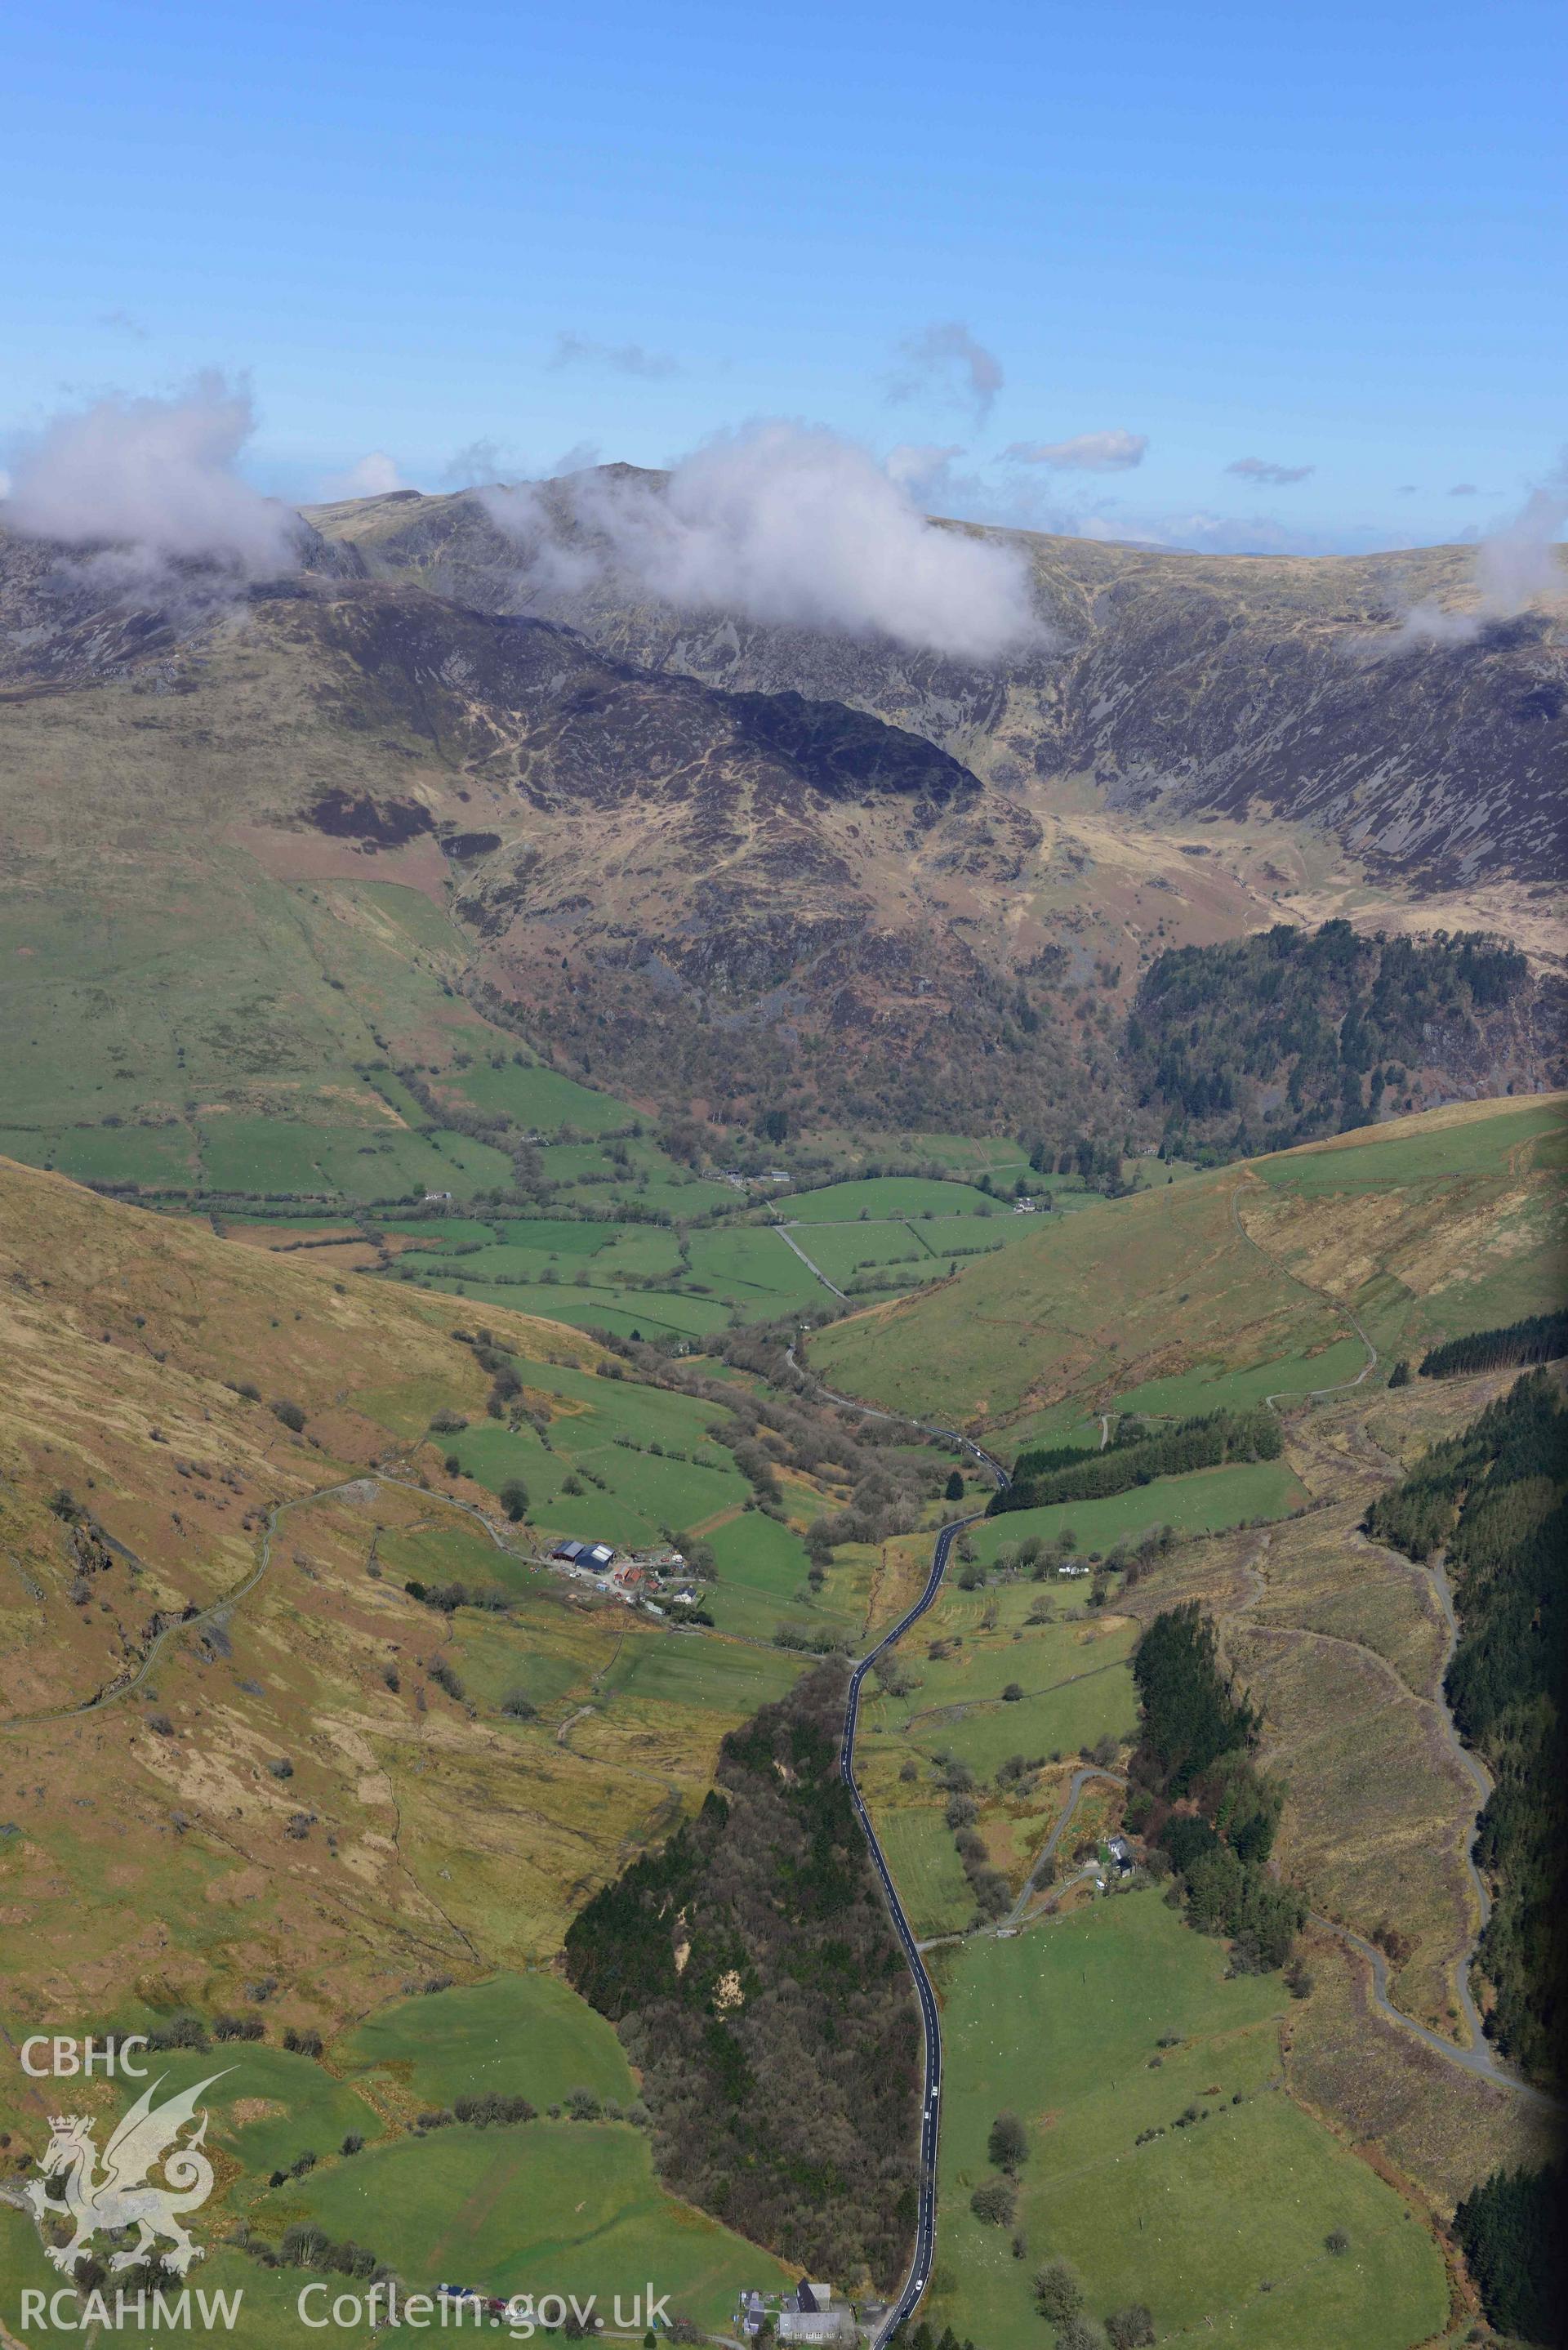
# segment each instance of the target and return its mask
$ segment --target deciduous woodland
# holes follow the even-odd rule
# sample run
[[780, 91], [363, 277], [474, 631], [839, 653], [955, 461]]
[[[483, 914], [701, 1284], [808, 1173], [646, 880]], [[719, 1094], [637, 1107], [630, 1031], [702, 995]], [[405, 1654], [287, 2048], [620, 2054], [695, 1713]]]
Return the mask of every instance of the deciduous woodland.
[[652, 2114], [657, 2161], [668, 2183], [746, 2235], [824, 2275], [869, 2276], [885, 2288], [901, 2276], [915, 2223], [919, 2030], [909, 1979], [836, 1765], [847, 1679], [837, 1664], [821, 1667], [722, 1742], [712, 1791], [697, 1818], [600, 1891], [570, 1924], [564, 1947], [570, 1981], [617, 2025]]

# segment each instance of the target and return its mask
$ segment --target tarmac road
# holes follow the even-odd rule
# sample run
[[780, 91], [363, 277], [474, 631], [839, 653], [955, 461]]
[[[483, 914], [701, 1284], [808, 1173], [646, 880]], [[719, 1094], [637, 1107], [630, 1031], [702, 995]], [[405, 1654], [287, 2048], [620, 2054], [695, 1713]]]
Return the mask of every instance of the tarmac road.
[[[878, 2350], [916, 2306], [932, 2272], [936, 2232], [937, 2165], [942, 2059], [938, 2004], [915, 1938], [855, 1778], [854, 1746], [861, 1690], [866, 1676], [929, 1608], [939, 1592], [952, 1544], [972, 1518], [944, 1525], [938, 1536], [927, 1585], [915, 1604], [856, 1667], [850, 1680], [840, 1759], [841, 1776], [847, 1787], [911, 1972], [921, 2011], [925, 2052], [921, 2112], [919, 2208], [915, 2245], [906, 2282], [874, 2336], [872, 2350]], [[1006, 1472], [975, 1446], [967, 1447], [1005, 1485]]]

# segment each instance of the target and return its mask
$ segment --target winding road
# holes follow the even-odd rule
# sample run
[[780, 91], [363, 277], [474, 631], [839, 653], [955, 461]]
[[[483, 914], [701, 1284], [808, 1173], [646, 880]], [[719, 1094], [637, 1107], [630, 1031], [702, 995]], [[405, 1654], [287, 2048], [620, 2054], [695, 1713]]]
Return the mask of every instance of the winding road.
[[[931, 2274], [936, 2234], [937, 2163], [941, 2083], [941, 2040], [936, 1999], [917, 1941], [854, 1774], [854, 1750], [861, 1691], [867, 1675], [930, 1607], [940, 1589], [952, 1544], [964, 1527], [976, 1521], [970, 1518], [948, 1523], [939, 1533], [928, 1579], [919, 1598], [854, 1668], [849, 1685], [839, 1767], [864, 1835], [912, 1976], [921, 2012], [925, 2055], [921, 2106], [919, 2204], [915, 2243], [906, 2283], [873, 2336], [872, 2350], [879, 2350], [918, 2304]], [[1005, 1471], [967, 1440], [958, 1440], [991, 1471], [1002, 1486], [1008, 1482]]]
[[907, 1413], [889, 1412], [826, 1387], [807, 1365], [798, 1359], [795, 1350], [796, 1340], [791, 1340], [785, 1347], [785, 1357], [792, 1369], [813, 1381], [817, 1392], [828, 1400], [867, 1417], [919, 1429], [926, 1433], [950, 1440], [957, 1443], [991, 1475], [1000, 1489], [1012, 1482], [1002, 1464], [974, 1440], [958, 1430], [939, 1424], [926, 1423]]

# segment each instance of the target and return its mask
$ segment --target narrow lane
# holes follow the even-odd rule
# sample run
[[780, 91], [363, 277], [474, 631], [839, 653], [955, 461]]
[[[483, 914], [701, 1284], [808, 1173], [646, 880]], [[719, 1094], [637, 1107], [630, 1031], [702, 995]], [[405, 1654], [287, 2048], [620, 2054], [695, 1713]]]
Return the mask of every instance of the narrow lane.
[[869, 1406], [860, 1399], [826, 1388], [807, 1365], [796, 1356], [796, 1340], [791, 1340], [785, 1347], [785, 1357], [791, 1368], [812, 1380], [817, 1392], [828, 1400], [856, 1411], [865, 1417], [906, 1425], [957, 1442], [992, 1479], [1000, 1489], [1010, 1482], [1009, 1474], [999, 1461], [964, 1433], [940, 1424], [925, 1423], [906, 1413], [898, 1413]]
[[794, 1239], [789, 1228], [781, 1223], [771, 1227], [820, 1283], [834, 1295], [846, 1305], [851, 1302], [846, 1294], [834, 1284]]
[[[912, 1929], [855, 1777], [854, 1749], [862, 1685], [867, 1673], [928, 1611], [937, 1596], [953, 1543], [973, 1517], [946, 1524], [938, 1535], [928, 1581], [919, 1599], [854, 1669], [849, 1685], [840, 1760], [841, 1775], [848, 1789], [914, 1981], [921, 2013], [925, 2054], [920, 2126], [919, 2210], [915, 2244], [906, 2283], [873, 2337], [872, 2350], [879, 2350], [917, 2305], [932, 2273], [936, 2230], [937, 2167], [941, 2084], [941, 2042], [937, 2002]], [[966, 1439], [959, 1440], [1004, 1486], [1007, 1472]]]

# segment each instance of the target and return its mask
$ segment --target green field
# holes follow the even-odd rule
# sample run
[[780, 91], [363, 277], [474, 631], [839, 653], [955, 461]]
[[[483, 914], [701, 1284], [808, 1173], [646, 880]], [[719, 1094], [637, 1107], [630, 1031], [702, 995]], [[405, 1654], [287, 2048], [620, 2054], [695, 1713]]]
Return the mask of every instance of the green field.
[[837, 1323], [812, 1338], [809, 1360], [820, 1376], [854, 1395], [961, 1424], [999, 1427], [1027, 1407], [1070, 1424], [1114, 1405], [1122, 1392], [1212, 1362], [1243, 1372], [1300, 1347], [1332, 1345], [1345, 1335], [1343, 1321], [1284, 1274], [1274, 1273], [1232, 1225], [1228, 1190], [1213, 1177], [1088, 1206], [1069, 1219], [1015, 1219], [1027, 1232], [1002, 1257], [981, 1257], [931, 1296]]
[[1283, 1400], [1354, 1381], [1366, 1367], [1367, 1352], [1354, 1335], [1325, 1347], [1316, 1354], [1284, 1356], [1245, 1371], [1234, 1371], [1214, 1357], [1172, 1378], [1153, 1379], [1117, 1397], [1119, 1410], [1170, 1418], [1196, 1415], [1220, 1409], [1244, 1409], [1272, 1395]]
[[805, 1578], [807, 1561], [801, 1540], [788, 1525], [755, 1511], [741, 1514], [712, 1529], [705, 1538], [713, 1551], [721, 1583], [759, 1591], [778, 1602], [792, 1596]]
[[[439, 1441], [457, 1457], [463, 1472], [493, 1492], [520, 1477], [530, 1496], [530, 1521], [546, 1535], [600, 1539], [618, 1547], [639, 1547], [659, 1541], [663, 1527], [680, 1534], [714, 1513], [742, 1503], [750, 1489], [729, 1458], [709, 1444], [705, 1451], [722, 1465], [709, 1467], [649, 1455], [615, 1443], [612, 1420], [587, 1419], [552, 1426], [550, 1451], [527, 1425], [514, 1432], [496, 1423], [477, 1424]], [[694, 1418], [687, 1442], [700, 1441], [705, 1424]], [[565, 1490], [567, 1478], [576, 1476], [582, 1491], [575, 1494]]]
[[396, 1276], [447, 1294], [478, 1306], [504, 1308], [588, 1330], [603, 1329], [619, 1337], [700, 1339], [726, 1327], [732, 1318], [730, 1310], [716, 1301], [659, 1293], [650, 1297], [625, 1292], [617, 1286], [566, 1283], [556, 1285], [487, 1284], [438, 1269], [429, 1271], [418, 1258], [404, 1256]]
[[519, 1062], [509, 1054], [496, 1066], [487, 1058], [452, 1071], [442, 1082], [482, 1111], [505, 1113], [525, 1128], [552, 1134], [569, 1125], [590, 1136], [629, 1127], [638, 1121], [638, 1111], [613, 1096], [590, 1089], [545, 1066]]
[[1137, 1708], [1130, 1671], [1125, 1660], [1098, 1659], [1081, 1668], [1082, 1676], [1032, 1690], [1021, 1700], [979, 1702], [956, 1714], [935, 1712], [910, 1723], [908, 1742], [929, 1752], [942, 1751], [966, 1762], [981, 1781], [989, 1780], [1006, 1759], [1022, 1753], [1033, 1760], [1072, 1757], [1106, 1735], [1128, 1741], [1137, 1730]]
[[[192, 2296], [188, 2325], [136, 2324], [134, 2292], [129, 2297], [127, 2321], [109, 2333], [97, 2329], [96, 2339], [128, 2345], [128, 2350], [166, 2350], [171, 2340], [229, 2345], [229, 2350], [306, 2350], [307, 2345], [329, 2338], [337, 2350], [369, 2350], [387, 2337], [362, 2322], [332, 2326], [328, 2338], [306, 2327], [296, 2314], [296, 2295], [311, 2276], [289, 2268], [269, 2269], [220, 2241], [210, 2245], [188, 2279]], [[0, 2294], [12, 2340], [40, 2350], [61, 2340], [62, 2328], [49, 2322], [39, 2327], [21, 2322], [22, 2294], [26, 2289], [51, 2296], [64, 2282], [44, 2257], [30, 2215], [16, 2210], [0, 2209]], [[214, 2299], [221, 2293], [238, 2313], [232, 2326], [220, 2314]], [[204, 2325], [197, 2295], [209, 2294], [213, 2323]], [[86, 2343], [96, 2338], [91, 2329], [65, 2336]], [[111, 2282], [107, 2305], [111, 2314], [115, 2306]], [[175, 2314], [180, 2306], [177, 2293], [169, 2304]]]
[[151, 1188], [184, 1185], [195, 1181], [199, 1168], [197, 1139], [182, 1121], [151, 1126], [79, 1127], [0, 1129], [0, 1154], [30, 1165], [54, 1169], [80, 1181], [136, 1182]]
[[578, 2086], [627, 2104], [636, 2095], [623, 2050], [612, 2026], [555, 1975], [533, 1970], [395, 2002], [369, 2017], [334, 2046], [333, 2062], [351, 2081], [382, 2073], [421, 2107], [449, 2106], [459, 2095], [492, 2092], [526, 2095], [542, 2113]]
[[658, 2293], [670, 2294], [671, 2311], [716, 2328], [729, 2316], [742, 2287], [779, 2290], [791, 2279], [783, 2263], [663, 2191], [655, 2180], [646, 2135], [627, 2124], [541, 2120], [516, 2127], [447, 2127], [422, 2140], [410, 2137], [309, 2178], [289, 2194], [277, 2217], [315, 2219], [337, 2241], [348, 2236], [394, 2260], [401, 2275], [430, 2289], [443, 2280], [504, 2295], [593, 2294], [609, 2317], [618, 2293], [627, 2309], [652, 2279]]
[[726, 1642], [695, 1629], [627, 1642], [598, 1685], [603, 1693], [657, 1704], [715, 1710], [729, 1714], [747, 1712], [783, 1697], [809, 1660], [785, 1651]]
[[[776, 2290], [791, 2280], [780, 2262], [666, 2192], [655, 2178], [646, 2131], [622, 2120], [551, 2121], [547, 2112], [578, 2088], [629, 2109], [637, 2086], [616, 2032], [552, 1973], [512, 1975], [393, 2003], [354, 2028], [330, 2053], [333, 2067], [250, 2043], [158, 2059], [166, 2091], [220, 2074], [208, 2095], [211, 2147], [241, 2166], [202, 2238], [217, 2240], [189, 2282], [244, 2293], [239, 2325], [212, 2335], [241, 2345], [302, 2345], [315, 2337], [296, 2314], [296, 2294], [319, 2271], [267, 2271], [221, 2242], [241, 2210], [258, 2237], [276, 2241], [288, 2223], [309, 2219], [388, 2259], [410, 2291], [460, 2282], [501, 2293], [597, 2295], [606, 2318], [649, 2284], [706, 2326], [724, 2322], [742, 2284]], [[451, 2126], [420, 2137], [408, 2127], [417, 2112], [488, 2090], [528, 2096], [542, 2117], [524, 2126]], [[22, 2288], [57, 2287], [27, 2216], [12, 2211], [0, 2223], [0, 2286], [14, 2329]], [[316, 2167], [274, 2189], [266, 2181], [309, 2150]], [[333, 2326], [330, 2338], [358, 2345], [371, 2338], [367, 2327]], [[139, 2343], [168, 2336], [130, 2327], [116, 2337]], [[349, 2132], [365, 2139], [361, 2153], [338, 2151]], [[47, 2339], [48, 2327], [19, 2335], [30, 2345]], [[349, 2282], [329, 2277], [328, 2300]]]
[[[210, 2115], [206, 2144], [220, 2158], [220, 2175], [231, 2178], [216, 2227], [204, 2214], [194, 2229], [207, 2251], [188, 2279], [192, 2286], [243, 2295], [238, 2324], [205, 2332], [194, 2312], [190, 2338], [231, 2341], [237, 2350], [270, 2350], [274, 2344], [303, 2345], [313, 2337], [296, 2317], [296, 2294], [306, 2276], [291, 2271], [267, 2272], [221, 2241], [242, 2209], [249, 2217], [268, 2203], [267, 2176], [286, 2168], [308, 2149], [328, 2163], [350, 2131], [374, 2148], [387, 2135], [382, 2118], [355, 2089], [314, 2061], [273, 2046], [241, 2043], [201, 2052], [173, 2051], [149, 2059], [151, 2080], [162, 2083], [161, 2096], [219, 2074], [203, 2100]], [[0, 2295], [14, 2338], [40, 2346], [58, 2333], [53, 2326], [34, 2329], [18, 2324], [22, 2290], [55, 2291], [63, 2280], [46, 2262], [30, 2216], [12, 2210], [0, 2218]], [[131, 2324], [113, 2329], [112, 2339], [140, 2345], [169, 2341], [169, 2330]], [[359, 2350], [373, 2338], [368, 2327], [334, 2328], [334, 2338]], [[146, 2017], [127, 2015], [125, 2028], [145, 2026]], [[109, 2106], [118, 2114], [124, 2101], [111, 2093]]]
[[[1062, 1619], [1039, 1627], [1001, 1621], [994, 1630], [968, 1628], [946, 1657], [933, 1661], [912, 1641], [901, 1662], [914, 1686], [906, 1697], [876, 1694], [863, 1706], [867, 1730], [926, 1755], [951, 1752], [986, 1780], [1007, 1756], [1022, 1753], [1034, 1759], [1070, 1756], [1108, 1734], [1120, 1740], [1133, 1734], [1137, 1717], [1129, 1665], [1137, 1628], [1127, 1620], [1064, 1614]], [[963, 1618], [939, 1605], [921, 1627], [921, 1633], [951, 1640]], [[1003, 1698], [1002, 1690], [1020, 1688], [1023, 1697]], [[1039, 1599], [1040, 1586], [1030, 1586], [1031, 1599]]]
[[868, 1400], [1008, 1435], [1054, 1435], [1096, 1412], [1128, 1406], [1177, 1414], [1336, 1385], [1360, 1371], [1366, 1357], [1325, 1283], [1349, 1281], [1345, 1295], [1382, 1354], [1416, 1351], [1438, 1339], [1541, 1309], [1561, 1294], [1564, 1260], [1562, 1103], [1555, 1098], [1521, 1107], [1511, 1102], [1468, 1105], [1085, 1207], [1070, 1221], [1038, 1219], [1002, 1261], [981, 1257], [934, 1292], [846, 1318], [813, 1336], [810, 1360], [822, 1378]]
[[[1138, 2301], [1151, 2308], [1158, 2340], [1215, 2335], [1251, 2350], [1404, 2350], [1441, 2332], [1449, 2305], [1442, 2256], [1397, 2193], [1288, 2098], [1281, 2085], [1277, 2027], [1286, 1999], [1278, 1977], [1226, 1979], [1224, 1946], [1188, 1930], [1151, 1887], [1068, 1912], [1011, 1940], [981, 1939], [933, 1957], [944, 2002], [944, 2103], [940, 2157], [942, 2220], [929, 2314], [998, 2350], [1035, 2350], [1045, 2335], [1030, 2291], [1033, 2271], [1049, 2257], [1066, 2256], [1082, 2275], [1092, 2316]], [[983, 2225], [968, 2210], [971, 2192], [989, 2174], [985, 2134], [1003, 2105], [1019, 2113], [1031, 2136], [1017, 2209], [1026, 2255], [1012, 2257], [1009, 2230]], [[1349, 2251], [1335, 2258], [1324, 2241], [1337, 2228], [1348, 2233]], [[1205, 2117], [1179, 2129], [1170, 2126], [1191, 2105]], [[1137, 2147], [1144, 2129], [1164, 2134]]]
[[1269, 1183], [1309, 1193], [1350, 1192], [1417, 1185], [1457, 1176], [1490, 1173], [1501, 1156], [1527, 1147], [1533, 1166], [1562, 1168], [1568, 1164], [1568, 1137], [1561, 1097], [1525, 1106], [1482, 1104], [1480, 1116], [1438, 1112], [1430, 1118], [1400, 1121], [1397, 1132], [1331, 1141], [1255, 1161], [1258, 1173]]
[[1070, 1529], [1083, 1555], [1099, 1553], [1168, 1523], [1179, 1534], [1213, 1532], [1251, 1520], [1283, 1518], [1308, 1498], [1285, 1460], [1281, 1461], [1233, 1463], [1176, 1477], [1160, 1478], [1120, 1494], [1004, 1513], [972, 1528], [971, 1539], [981, 1560], [992, 1563], [1003, 1546], [1015, 1546], [1030, 1534], [1052, 1541]]
[[940, 1806], [929, 1804], [877, 1806], [875, 1813], [877, 1833], [916, 1936], [923, 1937], [957, 1931], [968, 1924], [975, 1905]]
[[842, 1181], [816, 1190], [792, 1194], [779, 1203], [779, 1212], [789, 1220], [814, 1223], [886, 1220], [892, 1217], [1011, 1215], [1011, 1207], [970, 1184], [917, 1177], [877, 1177]]

